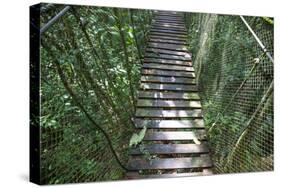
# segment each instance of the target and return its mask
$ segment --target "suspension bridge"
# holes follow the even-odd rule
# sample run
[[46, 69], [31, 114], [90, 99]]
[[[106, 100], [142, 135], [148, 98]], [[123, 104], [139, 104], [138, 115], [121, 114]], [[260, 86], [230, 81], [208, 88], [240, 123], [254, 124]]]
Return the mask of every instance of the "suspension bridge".
[[[267, 171], [273, 169], [273, 66], [274, 62], [273, 43], [273, 20], [265, 17], [240, 17], [210, 14], [200, 14], [169, 11], [118, 10], [114, 8], [102, 8], [80, 7], [49, 4], [43, 6], [39, 4], [32, 8], [30, 24], [31, 32], [31, 94], [38, 97], [31, 102], [31, 109], [35, 109], [36, 101], [40, 99], [38, 87], [45, 91], [43, 113], [39, 115], [39, 110], [30, 113], [34, 124], [40, 122], [38, 127], [31, 126], [31, 131], [43, 137], [33, 136], [31, 146], [31, 180], [43, 184], [48, 183], [53, 184], [74, 182], [125, 179], [162, 178], [205, 175], [234, 172]], [[128, 141], [136, 133], [144, 133], [140, 142], [130, 148]], [[60, 101], [54, 102], [50, 96], [63, 96]], [[62, 113], [57, 116], [57, 112], [53, 110], [55, 105]], [[41, 77], [35, 77], [41, 67]], [[37, 85], [41, 80], [43, 85]]]

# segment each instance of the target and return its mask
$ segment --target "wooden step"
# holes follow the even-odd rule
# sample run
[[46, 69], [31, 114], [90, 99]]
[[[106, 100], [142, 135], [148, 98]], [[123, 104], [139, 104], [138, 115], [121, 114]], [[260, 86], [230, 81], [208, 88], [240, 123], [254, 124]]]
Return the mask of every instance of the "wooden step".
[[187, 29], [186, 25], [182, 22], [166, 21], [168, 22], [166, 22], [161, 19], [154, 19], [153, 21], [152, 19], [151, 26], [156, 26], [167, 27], [171, 27], [183, 29]]
[[200, 101], [182, 101], [168, 100], [164, 100], [146, 99], [138, 99], [137, 103], [137, 107], [146, 107], [163, 108], [201, 108], [201, 104]]
[[157, 14], [163, 14], [176, 15], [184, 15], [180, 12], [174, 11], [167, 10], [169, 11], [163, 10], [155, 10], [154, 13]]
[[166, 15], [175, 16], [182, 16], [184, 15], [180, 12], [170, 11], [164, 11], [160, 10], [162, 11], [156, 11], [154, 14], [158, 15], [157, 14], [163, 15], [162, 14]]
[[156, 29], [165, 30], [169, 30], [183, 32], [184, 32], [186, 35], [187, 31], [185, 27], [178, 27], [180, 26], [174, 27], [170, 25], [171, 26], [168, 26], [164, 24], [152, 24], [151, 27], [151, 29]]
[[174, 16], [178, 16], [183, 17], [183, 14], [181, 12], [167, 11], [158, 11], [153, 14], [158, 15], [163, 15]]
[[172, 84], [165, 84], [149, 83], [141, 83], [141, 88], [144, 90], [150, 90], [167, 91], [198, 91], [198, 87], [195, 85], [188, 85]]
[[181, 21], [183, 20], [183, 16], [181, 15], [175, 15], [161, 14], [155, 14], [155, 19], [159, 18], [163, 18], [174, 19]]
[[150, 30], [150, 34], [154, 35], [167, 36], [171, 36], [175, 38], [177, 38], [186, 39], [187, 35], [183, 34], [175, 33], [166, 32], [162, 31], [158, 30], [160, 31], [152, 30]]
[[154, 19], [158, 22], [173, 23], [184, 25], [184, 22], [179, 20], [175, 20], [166, 18], [156, 18], [158, 19]]
[[161, 13], [158, 13], [154, 14], [155, 16], [156, 17], [162, 16], [174, 18], [179, 19], [183, 19], [183, 15], [177, 14], [171, 14]]
[[181, 61], [171, 60], [156, 58], [145, 58], [144, 61], [144, 63], [153, 63], [164, 64], [171, 65], [186, 66], [192, 66], [192, 62], [190, 61]]
[[150, 31], [149, 35], [152, 36], [156, 37], [158, 36], [162, 37], [161, 36], [167, 37], [171, 37], [175, 39], [176, 40], [185, 40], [187, 39], [187, 35], [183, 35], [171, 33], [166, 33], [160, 32]]
[[171, 24], [180, 25], [185, 27], [185, 23], [182, 21], [176, 21], [164, 19], [156, 18], [158, 19], [154, 19], [153, 18], [152, 23], [163, 23], [168, 24], [166, 23]]
[[173, 19], [177, 20], [182, 21], [184, 20], [184, 16], [182, 15], [178, 15], [164, 14], [154, 14], [154, 19], [156, 19], [156, 20], [161, 18], [162, 20], [162, 18], [164, 19], [168, 18], [166, 19]]
[[188, 72], [172, 71], [165, 70], [149, 69], [142, 69], [141, 72], [143, 75], [150, 75], [163, 76], [167, 76], [182, 77], [191, 78], [195, 78], [195, 76], [194, 72]]
[[168, 92], [150, 91], [139, 91], [139, 95], [138, 96], [139, 98], [148, 99], [160, 99], [181, 100], [199, 100], [200, 98], [197, 92], [191, 93], [181, 92], [183, 93], [177, 92]]
[[183, 28], [184, 29], [169, 27], [161, 26], [153, 25], [151, 28], [151, 30], [161, 31], [165, 32], [166, 31], [168, 32], [181, 34], [185, 35], [187, 34], [187, 30]]
[[184, 38], [176, 38], [173, 36], [164, 36], [156, 35], [158, 36], [152, 35], [150, 35], [149, 38], [152, 39], [161, 39], [172, 40], [176, 42], [185, 42], [186, 44], [186, 39]]
[[185, 23], [183, 21], [179, 20], [174, 20], [166, 18], [155, 18], [157, 19], [153, 19], [158, 22], [171, 23], [179, 24], [184, 25]]
[[178, 36], [166, 34], [160, 33], [150, 33], [149, 38], [158, 38], [156, 39], [160, 38], [158, 39], [162, 38], [178, 41], [182, 41], [186, 42], [187, 38], [185, 37]]
[[154, 52], [155, 53], [151, 52], [146, 52], [145, 55], [145, 57], [150, 58], [154, 58], [165, 59], [169, 60], [182, 61], [191, 61], [191, 58], [190, 57], [186, 57], [173, 55], [160, 53]]
[[185, 66], [171, 65], [162, 64], [154, 63], [143, 63], [142, 67], [144, 68], [151, 69], [169, 70], [172, 71], [181, 71], [194, 72], [194, 68], [192, 67]]
[[131, 149], [129, 153], [131, 155], [143, 155], [144, 153], [144, 151], [149, 153], [150, 154], [193, 154], [208, 153], [209, 151], [209, 149], [207, 143], [201, 143], [200, 145], [194, 144], [156, 144], [144, 145], [144, 147], [140, 149], [139, 147]]
[[126, 174], [126, 178], [129, 179], [147, 179], [164, 178], [169, 178], [186, 177], [199, 176], [210, 175], [213, 173], [209, 171], [204, 171], [202, 172], [197, 172], [183, 173], [179, 173], [163, 174], [154, 174], [146, 175], [142, 175], [137, 172], [129, 172]]
[[178, 51], [188, 52], [185, 44], [178, 44], [160, 43], [156, 42], [148, 41], [148, 46], [151, 47], [162, 49], [165, 49], [166, 47], [167, 50]]
[[186, 52], [182, 52], [178, 51], [170, 50], [161, 49], [148, 47], [147, 49], [146, 47], [146, 52], [162, 53], [174, 55], [181, 56], [191, 59], [191, 54]]
[[193, 131], [173, 131], [155, 132], [147, 132], [143, 140], [146, 141], [184, 141], [191, 140], [191, 141], [196, 139], [199, 140], [205, 140], [206, 138], [206, 131], [204, 130], [195, 130]]
[[174, 34], [178, 35], [182, 35], [185, 36], [186, 34], [186, 32], [180, 31], [176, 31], [169, 29], [163, 29], [155, 28], [151, 28], [150, 32], [165, 33]]
[[174, 26], [185, 27], [185, 24], [181, 23], [173, 22], [166, 22], [162, 20], [154, 20], [153, 19], [152, 24], [169, 24], [170, 26]]
[[152, 25], [152, 27], [167, 28], [178, 29], [186, 31], [186, 28], [183, 26], [174, 25], [167, 23], [155, 23], [155, 21]]
[[185, 78], [169, 77], [152, 76], [141, 76], [141, 82], [159, 83], [169, 83], [173, 84], [171, 83], [178, 84], [196, 84], [195, 79], [191, 78]]
[[128, 168], [131, 170], [135, 170], [135, 171], [139, 170], [154, 169], [181, 169], [188, 168], [186, 169], [193, 168], [201, 168], [212, 167], [212, 163], [210, 158], [209, 156], [205, 156], [203, 157], [195, 157], [179, 158], [159, 159], [146, 160], [144, 159], [131, 159], [128, 164]]
[[203, 119], [187, 120], [151, 120], [135, 119], [134, 121], [136, 128], [143, 128], [145, 125], [147, 128], [160, 129], [172, 129], [176, 128], [180, 129], [193, 128], [204, 128], [204, 123]]
[[187, 45], [187, 43], [186, 42], [182, 42], [173, 40], [169, 39], [171, 40], [165, 39], [155, 39], [151, 38], [150, 37], [149, 42], [162, 43], [172, 44], [181, 45]]
[[182, 17], [178, 17], [167, 15], [155, 15], [155, 19], [157, 20], [158, 19], [165, 19], [174, 21], [178, 21], [183, 22], [183, 18]]
[[[169, 17], [178, 19], [182, 19], [180, 20], [182, 23], [183, 20], [184, 19], [180, 17], [182, 16], [169, 16]], [[157, 15], [156, 14], [155, 19], [152, 20], [156, 21], [159, 19], [157, 19]], [[159, 18], [159, 17], [158, 16], [158, 18]], [[161, 18], [161, 20], [162, 20], [162, 19]]]
[[151, 47], [160, 49], [164, 49], [178, 51], [188, 52], [186, 46], [184, 45], [167, 44], [158, 43], [150, 42], [149, 42], [148, 45], [148, 47]]
[[170, 110], [152, 109], [146, 109], [138, 108], [136, 111], [135, 117], [140, 118], [140, 117], [149, 118], [191, 118], [202, 117], [202, 111], [201, 109], [185, 110]]

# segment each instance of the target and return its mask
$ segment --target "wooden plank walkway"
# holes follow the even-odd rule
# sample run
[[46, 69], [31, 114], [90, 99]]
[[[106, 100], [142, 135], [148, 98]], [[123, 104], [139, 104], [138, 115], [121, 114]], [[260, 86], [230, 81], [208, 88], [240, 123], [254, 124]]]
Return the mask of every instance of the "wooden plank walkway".
[[129, 151], [130, 157], [128, 164], [129, 171], [126, 176], [128, 179], [149, 178], [161, 178], [206, 175], [212, 174], [212, 162], [209, 153], [209, 148], [202, 114], [200, 98], [198, 92], [198, 88], [195, 81], [195, 73], [192, 64], [192, 56], [186, 47], [186, 40], [187, 36], [182, 13], [166, 11], [155, 11], [155, 15], [150, 32], [148, 44], [141, 72], [141, 84], [138, 96], [137, 107], [134, 120], [136, 129], [140, 130], [145, 126], [148, 128], [141, 144], [133, 148]]

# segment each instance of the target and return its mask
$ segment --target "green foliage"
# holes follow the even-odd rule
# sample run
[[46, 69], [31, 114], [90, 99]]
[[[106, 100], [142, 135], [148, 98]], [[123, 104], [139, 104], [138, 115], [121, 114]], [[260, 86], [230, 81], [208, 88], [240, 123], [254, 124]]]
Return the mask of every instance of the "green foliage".
[[134, 133], [131, 138], [129, 143], [129, 147], [134, 147], [138, 145], [140, 143], [141, 143], [145, 135], [147, 129], [146, 126], [144, 126], [141, 131], [137, 134], [138, 133]]
[[[104, 130], [109, 136], [114, 148], [123, 164], [126, 164], [128, 158], [126, 154], [133, 129], [131, 120], [134, 110], [133, 102], [136, 96], [131, 96], [130, 87], [135, 91], [138, 87], [140, 59], [144, 52], [147, 31], [150, 25], [151, 11], [140, 10], [116, 9], [121, 16], [117, 17], [112, 8], [80, 6], [74, 6], [75, 11], [70, 10], [51, 27], [44, 34], [41, 39], [42, 43], [41, 50], [41, 86], [40, 90], [41, 100], [41, 115], [40, 119], [41, 133], [41, 151], [42, 163], [41, 167], [42, 183], [48, 183], [52, 184], [81, 181], [94, 181], [118, 179], [124, 177], [124, 172], [116, 161], [103, 134], [95, 128], [77, 105], [62, 83], [62, 79], [54, 62], [58, 61], [68, 85], [81, 104], [91, 116]], [[46, 23], [62, 9], [64, 5], [55, 5], [50, 10], [41, 15], [42, 26]], [[122, 39], [119, 28], [123, 31], [126, 47], [122, 48]], [[128, 63], [125, 61], [128, 56]], [[128, 70], [131, 76], [128, 77]]]
[[264, 20], [271, 25], [275, 24], [274, 23], [273, 19], [272, 19], [268, 17], [263, 17]]
[[[269, 86], [273, 79], [273, 64], [263, 52], [261, 48], [249, 30], [238, 16], [233, 16], [209, 14], [193, 14], [189, 13], [185, 15], [189, 37], [188, 43], [192, 53], [203, 106], [205, 124], [208, 131], [208, 136], [212, 152], [212, 159], [214, 163], [216, 172], [220, 173], [257, 171], [272, 170], [273, 144], [273, 101], [268, 100], [263, 106], [262, 110], [252, 117]], [[269, 53], [273, 54], [273, 20], [262, 17], [244, 17], [250, 26], [267, 48]], [[245, 127], [250, 120], [252, 122], [245, 133]], [[243, 87], [240, 87], [243, 82]]]

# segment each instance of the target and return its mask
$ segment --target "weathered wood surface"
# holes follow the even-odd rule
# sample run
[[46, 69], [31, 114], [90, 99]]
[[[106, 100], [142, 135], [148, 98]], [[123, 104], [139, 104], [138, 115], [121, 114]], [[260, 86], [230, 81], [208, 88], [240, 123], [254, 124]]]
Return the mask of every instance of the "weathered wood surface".
[[164, 64], [171, 65], [186, 66], [192, 66], [192, 62], [190, 61], [183, 61], [171, 60], [156, 58], [150, 58], [148, 57], [144, 59], [144, 63], [153, 63]]
[[207, 157], [197, 157], [179, 158], [159, 159], [153, 159], [149, 161], [144, 159], [133, 159], [129, 161], [128, 166], [130, 170], [136, 170], [155, 169], [174, 169], [193, 168], [203, 168], [210, 167], [213, 165], [209, 156], [205, 156]]
[[146, 54], [145, 54], [147, 58], [162, 59], [170, 60], [183, 61], [189, 61], [191, 60], [190, 57], [187, 57], [175, 55], [165, 54], [157, 52], [153, 51], [155, 52], [146, 52]]
[[147, 57], [144, 59], [144, 63], [156, 63], [161, 64], [174, 65], [183, 66], [187, 66], [191, 67], [192, 66], [192, 62], [190, 61], [185, 61], [171, 60], [167, 59], [155, 58]]
[[165, 178], [171, 178], [184, 177], [201, 176], [208, 175], [212, 175], [213, 173], [209, 171], [203, 171], [201, 172], [180, 173], [176, 173], [176, 172], [168, 174], [156, 174], [142, 175], [137, 172], [129, 172], [126, 174], [126, 178], [129, 179], [148, 179]]
[[157, 38], [159, 39], [150, 38], [149, 40], [150, 42], [161, 43], [175, 44], [178, 45], [187, 45], [187, 43], [182, 41], [177, 41], [169, 39], [161, 39]]
[[191, 58], [191, 54], [186, 52], [175, 51], [173, 50], [169, 50], [154, 48], [146, 48], [146, 52], [149, 52], [160, 53], [173, 55], [180, 56], [188, 58]]
[[156, 19], [158, 17], [163, 17], [174, 18], [182, 20], [183, 19], [183, 15], [177, 14], [172, 14], [174, 15], [169, 14], [157, 13], [155, 15]]
[[159, 99], [176, 100], [174, 99], [181, 100], [199, 100], [200, 98], [197, 92], [191, 93], [181, 92], [168, 92], [150, 91], [139, 91], [139, 98], [142, 99]]
[[157, 21], [153, 21], [152, 24], [169, 24], [171, 26], [185, 27], [185, 25], [181, 23], [173, 22], [167, 22], [160, 20], [155, 20]]
[[165, 70], [149, 69], [142, 69], [141, 72], [143, 75], [150, 75], [163, 76], [167, 76], [182, 77], [191, 78], [195, 78], [195, 73], [193, 72], [187, 72], [171, 71]]
[[[149, 34], [149, 38], [143, 63], [141, 73], [141, 84], [138, 96], [134, 121], [136, 129], [147, 128], [142, 145], [133, 148], [129, 151], [131, 156], [128, 163], [128, 169], [132, 171], [126, 174], [128, 179], [145, 178], [170, 177], [176, 177], [211, 174], [212, 162], [210, 158], [206, 132], [204, 128], [203, 114], [201, 108], [201, 104], [197, 85], [195, 79], [195, 74], [191, 59], [193, 55], [186, 49], [187, 39], [187, 35], [182, 13], [171, 12], [167, 11], [155, 11], [157, 15], [153, 23]], [[148, 170], [163, 170], [161, 175], [151, 174], [147, 174]], [[157, 158], [148, 160], [146, 157], [147, 153], [157, 156]], [[172, 172], [178, 172], [178, 169], [187, 169], [182, 173], [178, 173], [168, 174]], [[139, 175], [139, 170], [143, 170]]]
[[175, 16], [163, 15], [156, 14], [155, 17], [155, 19], [159, 20], [160, 19], [171, 20], [179, 22], [183, 22], [183, 17], [181, 16], [177, 16], [173, 15]]
[[202, 153], [208, 153], [209, 151], [208, 144], [206, 143], [203, 143], [199, 144], [155, 144], [145, 145], [141, 150], [138, 146], [138, 148], [134, 148], [129, 151], [130, 155], [143, 155], [144, 153], [144, 151], [149, 153], [150, 154], [190, 154], [197, 153], [195, 154]]
[[185, 101], [167, 100], [161, 100], [143, 99], [139, 99], [137, 103], [137, 107], [143, 107], [166, 108], [201, 108], [201, 104], [200, 101]]
[[186, 28], [183, 26], [175, 25], [167, 23], [154, 23], [153, 22], [152, 27], [159, 28], [165, 28], [178, 29], [184, 31], [186, 31]]
[[204, 130], [194, 130], [192, 131], [172, 131], [154, 132], [147, 132], [147, 133], [144, 138], [145, 141], [165, 141], [169, 140], [178, 141], [187, 140], [191, 140], [191, 141], [196, 139], [201, 140], [205, 140], [206, 138], [206, 131]]
[[150, 36], [157, 37], [172, 37], [176, 40], [185, 40], [187, 39], [186, 36], [182, 35], [171, 34], [167, 33], [155, 32], [150, 32]]
[[142, 67], [144, 68], [155, 69], [168, 70], [179, 71], [183, 71], [194, 72], [194, 68], [189, 66], [189, 67], [174, 65], [156, 64], [158, 63], [143, 63]]
[[203, 119], [187, 120], [149, 120], [139, 119], [135, 119], [134, 123], [137, 128], [143, 128], [145, 125], [147, 128], [158, 129], [185, 129], [190, 128], [194, 129], [199, 128], [204, 128], [204, 123]]
[[137, 108], [135, 116], [138, 117], [156, 118], [187, 118], [202, 117], [202, 111], [201, 109], [187, 110], [170, 110], [152, 109], [147, 109]]
[[176, 24], [179, 25], [184, 26], [184, 22], [182, 22], [171, 20], [166, 19], [162, 18], [161, 19], [157, 19], [157, 22], [161, 22], [166, 23]]
[[171, 23], [180, 24], [184, 25], [184, 21], [180, 18], [170, 17], [160, 16], [156, 16], [157, 19], [154, 20], [158, 22]]
[[158, 36], [154, 35], [150, 35], [149, 38], [152, 39], [163, 39], [176, 41], [181, 42], [186, 42], [186, 38], [176, 38], [172, 36], [164, 36], [156, 35]]
[[191, 91], [193, 92], [198, 91], [198, 87], [195, 85], [189, 85], [173, 84], [166, 84], [150, 83], [141, 83], [141, 88], [144, 90], [150, 90], [167, 91]]
[[187, 30], [183, 27], [168, 27], [157, 25], [153, 24], [155, 25], [152, 25], [152, 29], [157, 30], [163, 30], [172, 31], [179, 32], [185, 34], [186, 34]]
[[152, 42], [148, 42], [148, 46], [151, 47], [162, 49], [166, 49], [170, 50], [181, 51], [188, 52], [186, 46], [184, 45], [168, 44], [163, 44]]
[[173, 76], [169, 77], [153, 76], [141, 76], [141, 82], [159, 83], [166, 83], [183, 84], [196, 84], [195, 79], [191, 78], [187, 78], [171, 77]]
[[165, 33], [166, 35], [166, 33], [170, 34], [181, 35], [183, 36], [187, 33], [184, 31], [178, 31], [180, 30], [177, 31], [169, 29], [170, 30], [166, 29], [153, 28], [149, 31], [152, 32], [161, 33]]

